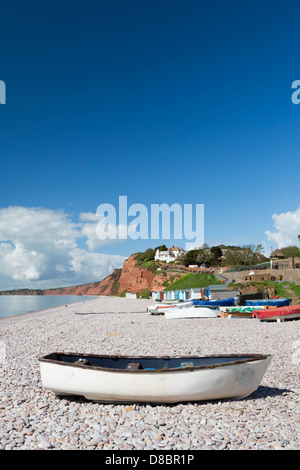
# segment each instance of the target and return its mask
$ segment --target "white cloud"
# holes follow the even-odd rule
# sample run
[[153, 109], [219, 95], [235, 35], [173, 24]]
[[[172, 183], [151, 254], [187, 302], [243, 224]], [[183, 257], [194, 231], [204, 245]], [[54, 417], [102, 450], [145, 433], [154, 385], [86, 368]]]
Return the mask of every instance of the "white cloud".
[[299, 243], [298, 236], [300, 233], [300, 207], [293, 212], [291, 211], [279, 214], [273, 214], [272, 218], [274, 222], [275, 231], [273, 232], [269, 231], [265, 232], [267, 237], [270, 242], [274, 242], [278, 248], [282, 248], [287, 246], [296, 245]]
[[79, 214], [79, 219], [86, 222], [92, 222], [97, 223], [99, 220], [99, 216], [95, 213], [87, 212], [83, 212]]
[[[96, 280], [100, 280], [99, 273], [104, 273], [109, 274], [116, 268], [122, 266], [125, 259], [123, 256], [117, 255], [109, 255], [98, 253], [89, 253], [82, 249], [78, 248], [72, 251], [72, 270], [79, 275], [85, 278], [88, 278]], [[102, 274], [102, 278], [104, 277]]]
[[[106, 223], [105, 218], [93, 213], [87, 212], [89, 213], [84, 212], [79, 215], [79, 219], [83, 222], [80, 224], [82, 236], [86, 237], [86, 243], [90, 251], [93, 251], [105, 245], [111, 245], [122, 242], [129, 237], [135, 229], [130, 226], [127, 228], [125, 224], [115, 225], [112, 223]], [[100, 227], [100, 222], [104, 221], [102, 225]]]
[[[108, 255], [91, 252], [100, 246], [93, 237], [92, 225], [95, 228], [95, 221], [89, 213], [78, 222], [73, 222], [68, 214], [64, 212], [41, 208], [29, 208], [16, 206], [0, 209], [0, 289], [7, 289], [21, 287], [42, 288], [76, 284], [100, 280], [110, 273], [115, 267], [121, 267], [125, 258], [118, 255]], [[90, 252], [79, 248], [77, 244], [78, 240], [87, 237], [87, 241]]]

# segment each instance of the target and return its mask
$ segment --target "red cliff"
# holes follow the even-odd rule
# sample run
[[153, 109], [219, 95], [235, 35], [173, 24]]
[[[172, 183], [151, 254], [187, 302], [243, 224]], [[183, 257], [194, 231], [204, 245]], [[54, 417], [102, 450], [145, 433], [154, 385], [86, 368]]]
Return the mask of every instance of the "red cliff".
[[158, 271], [157, 266], [153, 265], [151, 270], [146, 267], [144, 267], [135, 260], [135, 255], [132, 255], [124, 262], [119, 281], [119, 288], [118, 293], [121, 294], [125, 291], [128, 292], [133, 292], [140, 293], [147, 290], [152, 291], [164, 290], [164, 284], [168, 282], [171, 278], [177, 278], [181, 276], [179, 273], [174, 277], [174, 273], [169, 274], [164, 271]]
[[42, 290], [37, 290], [23, 289], [12, 291], [1, 292], [2, 295], [11, 295], [15, 294], [20, 295], [101, 295], [114, 296], [123, 295], [127, 292], [134, 292], [147, 295], [147, 292], [163, 290], [167, 284], [179, 278], [182, 274], [173, 272], [169, 273], [164, 270], [159, 270], [158, 265], [153, 262], [150, 266], [146, 266], [142, 263], [136, 260], [136, 255], [131, 255], [124, 263], [122, 269], [115, 269], [111, 274], [101, 281], [83, 285]]

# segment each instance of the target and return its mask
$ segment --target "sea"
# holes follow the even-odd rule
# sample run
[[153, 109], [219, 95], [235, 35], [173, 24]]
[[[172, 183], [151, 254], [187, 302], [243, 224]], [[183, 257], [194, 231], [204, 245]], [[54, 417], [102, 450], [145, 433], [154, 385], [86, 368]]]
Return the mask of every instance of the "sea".
[[68, 304], [97, 298], [97, 296], [88, 296], [66, 295], [0, 295], [0, 318], [15, 316], [22, 314], [41, 310]]

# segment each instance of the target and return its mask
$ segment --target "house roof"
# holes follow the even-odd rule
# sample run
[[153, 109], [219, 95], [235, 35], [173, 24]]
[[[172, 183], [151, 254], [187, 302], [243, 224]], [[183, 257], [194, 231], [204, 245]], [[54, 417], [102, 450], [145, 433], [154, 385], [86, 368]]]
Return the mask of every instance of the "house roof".
[[276, 257], [280, 257], [284, 258], [284, 254], [278, 249], [277, 249], [271, 253], [270, 258]]
[[221, 284], [219, 285], [210, 285], [209, 288], [211, 291], [228, 291], [228, 289], [225, 284]]

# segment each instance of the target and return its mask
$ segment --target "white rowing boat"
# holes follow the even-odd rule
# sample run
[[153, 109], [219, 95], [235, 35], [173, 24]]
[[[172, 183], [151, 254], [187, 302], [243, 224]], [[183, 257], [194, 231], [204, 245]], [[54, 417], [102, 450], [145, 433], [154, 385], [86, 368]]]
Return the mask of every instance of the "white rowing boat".
[[138, 402], [165, 403], [175, 403], [185, 401], [232, 399], [240, 399], [249, 395], [257, 389], [270, 362], [272, 356], [256, 354], [197, 357], [139, 357], [105, 356], [55, 352], [39, 359], [43, 387], [59, 395], [80, 395], [89, 399], [103, 402], [132, 403]]
[[217, 314], [216, 311], [209, 308], [203, 307], [190, 307], [188, 308], [183, 308], [177, 309], [175, 308], [165, 312], [165, 318], [169, 319], [190, 318], [217, 318]]
[[168, 311], [175, 309], [173, 308], [182, 309], [189, 308], [193, 305], [192, 302], [179, 302], [172, 304], [152, 305], [148, 307], [148, 312], [152, 315], [163, 315]]

